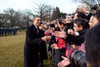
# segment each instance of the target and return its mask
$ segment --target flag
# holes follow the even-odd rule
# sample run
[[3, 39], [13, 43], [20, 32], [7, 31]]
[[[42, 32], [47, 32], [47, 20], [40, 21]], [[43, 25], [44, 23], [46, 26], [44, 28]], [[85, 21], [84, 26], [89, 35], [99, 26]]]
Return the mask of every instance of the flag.
[[85, 53], [86, 53], [85, 47], [85, 43], [86, 42], [82, 43], [79, 49], [80, 50]]
[[63, 39], [59, 38], [58, 41], [57, 45], [61, 50], [65, 45], [66, 43]]
[[68, 45], [66, 48], [65, 54], [69, 59], [71, 55], [71, 54], [74, 50], [75, 49], [70, 46], [72, 45]]

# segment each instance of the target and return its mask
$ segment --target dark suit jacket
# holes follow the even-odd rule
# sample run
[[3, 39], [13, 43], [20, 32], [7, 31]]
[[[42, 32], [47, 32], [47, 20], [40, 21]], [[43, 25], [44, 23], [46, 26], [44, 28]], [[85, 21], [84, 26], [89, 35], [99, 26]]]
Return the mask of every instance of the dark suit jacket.
[[24, 49], [24, 67], [37, 67], [39, 60], [39, 58], [38, 53], [40, 49], [39, 48], [40, 45], [42, 40], [41, 39], [40, 35], [37, 33], [37, 30], [35, 26], [33, 25], [29, 27], [26, 32], [26, 39]]

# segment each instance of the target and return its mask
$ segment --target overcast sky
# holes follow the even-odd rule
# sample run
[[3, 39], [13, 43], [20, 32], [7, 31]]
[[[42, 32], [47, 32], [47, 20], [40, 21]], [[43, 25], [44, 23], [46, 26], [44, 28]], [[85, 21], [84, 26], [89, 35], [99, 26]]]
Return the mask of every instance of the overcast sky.
[[1, 13], [4, 9], [11, 8], [13, 8], [15, 10], [21, 10], [28, 9], [32, 11], [38, 6], [36, 4], [44, 3], [55, 7], [58, 6], [59, 7], [61, 12], [70, 13], [74, 12], [76, 8], [79, 4], [80, 3], [76, 3], [71, 0], [0, 0], [0, 9]]

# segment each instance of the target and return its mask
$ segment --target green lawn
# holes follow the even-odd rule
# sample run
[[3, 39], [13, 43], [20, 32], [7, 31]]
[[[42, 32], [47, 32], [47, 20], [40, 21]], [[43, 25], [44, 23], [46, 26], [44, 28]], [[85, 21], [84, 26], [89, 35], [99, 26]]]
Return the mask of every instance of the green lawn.
[[[21, 31], [23, 32], [18, 32], [14, 37], [13, 35], [7, 36], [0, 36], [0, 67], [23, 67], [23, 62], [24, 58], [23, 60], [24, 56], [23, 52], [24, 54], [24, 50], [25, 36], [25, 31]], [[50, 63], [52, 62], [50, 60], [46, 60], [44, 61], [45, 67], [52, 67]]]

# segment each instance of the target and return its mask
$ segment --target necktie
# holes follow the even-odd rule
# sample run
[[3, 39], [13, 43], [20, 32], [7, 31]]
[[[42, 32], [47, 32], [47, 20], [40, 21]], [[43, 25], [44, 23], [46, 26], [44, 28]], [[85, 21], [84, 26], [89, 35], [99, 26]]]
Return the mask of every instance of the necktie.
[[39, 35], [39, 28], [37, 28], [37, 32]]

